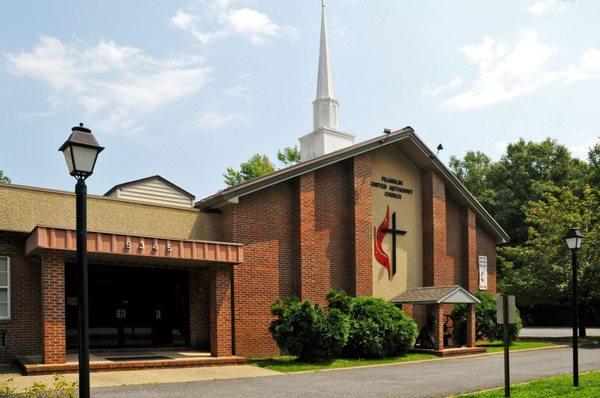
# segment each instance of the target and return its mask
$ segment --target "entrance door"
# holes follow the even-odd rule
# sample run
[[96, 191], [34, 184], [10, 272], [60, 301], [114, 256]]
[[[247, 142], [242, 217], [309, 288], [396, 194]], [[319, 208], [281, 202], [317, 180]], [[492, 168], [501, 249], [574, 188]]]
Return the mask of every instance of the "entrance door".
[[[188, 345], [188, 300], [187, 296], [188, 272], [183, 270], [93, 265], [89, 265], [90, 316], [90, 347], [95, 348], [134, 348], [157, 347], [182, 347]], [[68, 344], [71, 349], [77, 346], [77, 322], [76, 291], [76, 280], [75, 265], [67, 266], [67, 312]]]

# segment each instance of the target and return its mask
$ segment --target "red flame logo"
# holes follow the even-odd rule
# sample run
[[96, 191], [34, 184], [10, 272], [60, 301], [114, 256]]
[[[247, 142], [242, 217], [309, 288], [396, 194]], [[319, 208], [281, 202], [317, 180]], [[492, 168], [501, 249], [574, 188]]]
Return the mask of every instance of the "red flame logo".
[[389, 223], [390, 217], [389, 206], [388, 206], [385, 218], [378, 228], [374, 228], [374, 233], [375, 243], [374, 252], [376, 260], [383, 266], [386, 268], [388, 274], [388, 278], [391, 279], [391, 268], [389, 256], [385, 252], [382, 247], [382, 243], [386, 235], [385, 230], [389, 228]]

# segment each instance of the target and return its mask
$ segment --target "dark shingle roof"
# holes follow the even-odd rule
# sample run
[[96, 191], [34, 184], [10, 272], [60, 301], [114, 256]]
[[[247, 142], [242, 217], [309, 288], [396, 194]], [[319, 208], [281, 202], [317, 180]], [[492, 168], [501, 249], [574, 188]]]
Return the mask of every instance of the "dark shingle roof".
[[460, 303], [470, 302], [477, 303], [481, 301], [459, 285], [453, 285], [449, 286], [443, 286], [425, 287], [410, 289], [391, 299], [390, 302], [398, 304], [424, 304], [447, 303], [456, 303], [458, 302], [452, 299], [457, 294], [461, 296]]

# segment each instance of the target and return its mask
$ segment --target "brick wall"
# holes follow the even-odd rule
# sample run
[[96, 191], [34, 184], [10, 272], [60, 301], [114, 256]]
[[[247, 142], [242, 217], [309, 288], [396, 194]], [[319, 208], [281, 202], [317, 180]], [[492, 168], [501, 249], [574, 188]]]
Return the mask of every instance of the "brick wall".
[[213, 266], [210, 271], [209, 288], [211, 352], [212, 356], [229, 356], [233, 354], [232, 327], [232, 313], [231, 302], [232, 298], [231, 273], [231, 266]]
[[353, 248], [354, 264], [354, 294], [357, 296], [368, 296], [372, 295], [373, 286], [372, 267], [372, 252], [373, 246], [372, 237], [371, 214], [371, 177], [370, 154], [363, 154], [355, 157], [353, 161], [353, 181], [354, 191], [352, 207], [353, 211], [352, 214], [354, 226], [354, 244]]
[[462, 218], [462, 208], [451, 199], [449, 195], [446, 195], [446, 258], [439, 282], [446, 285], [460, 285], [467, 288], [467, 273], [468, 271], [464, 249], [466, 239], [463, 219]]
[[271, 319], [270, 306], [277, 298], [289, 296], [299, 296], [300, 292], [299, 276], [298, 235], [298, 181], [287, 181], [240, 198], [239, 203], [223, 209], [223, 240], [244, 243], [244, 263], [234, 267], [234, 307], [236, 354], [246, 356], [262, 356], [275, 355], [280, 352], [267, 330]]
[[56, 251], [43, 251], [41, 255], [41, 277], [42, 311], [43, 349], [43, 362], [47, 364], [66, 363], [66, 331], [65, 308], [65, 274], [64, 253]]
[[423, 228], [423, 282], [424, 286], [442, 285], [441, 277], [446, 273], [440, 271], [445, 270], [446, 258], [446, 196], [444, 183], [438, 174], [433, 169], [427, 169], [422, 172], [422, 206]]
[[7, 344], [5, 348], [0, 348], [0, 363], [11, 362], [15, 355], [41, 355], [42, 351], [41, 289], [41, 277], [39, 260], [30, 260], [23, 257], [26, 234], [0, 231], [0, 256], [10, 257], [11, 319], [0, 321], [0, 331], [7, 332]]
[[485, 255], [488, 259], [488, 292], [495, 295], [497, 291], [496, 284], [496, 243], [493, 237], [478, 224], [476, 229], [477, 243], [477, 255]]
[[209, 271], [201, 269], [189, 269], [189, 323], [190, 345], [193, 349], [206, 350], [210, 349], [210, 327], [209, 294]]

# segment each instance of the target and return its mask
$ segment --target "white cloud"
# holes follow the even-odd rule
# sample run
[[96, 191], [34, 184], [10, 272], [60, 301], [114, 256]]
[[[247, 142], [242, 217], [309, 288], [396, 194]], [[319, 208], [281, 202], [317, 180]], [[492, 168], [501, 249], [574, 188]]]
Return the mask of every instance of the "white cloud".
[[235, 35], [244, 37], [254, 44], [263, 44], [267, 39], [279, 37], [282, 33], [293, 39], [299, 35], [295, 27], [287, 26], [281, 27], [275, 23], [264, 13], [248, 7], [238, 8], [232, 7], [239, 1], [231, 0], [213, 0], [207, 3], [202, 11], [198, 13], [189, 11], [177, 10], [176, 14], [170, 20], [171, 25], [190, 33], [202, 44], [208, 44], [225, 37]]
[[238, 119], [238, 115], [231, 113], [220, 113], [206, 112], [197, 119], [196, 124], [200, 127], [206, 129], [213, 129], [217, 128], [222, 127], [229, 124], [235, 120]]
[[526, 7], [525, 6], [525, 11], [534, 15], [540, 16], [554, 10], [559, 11], [564, 11], [569, 9], [569, 5], [564, 1], [550, 0], [540, 0]]
[[39, 43], [29, 51], [3, 54], [5, 59], [4, 70], [14, 75], [37, 79], [46, 82], [50, 88], [49, 102], [52, 109], [48, 114], [61, 111], [72, 106], [79, 106], [83, 108], [87, 116], [94, 121], [97, 127], [107, 131], [139, 130], [138, 121], [144, 115], [178, 99], [200, 90], [208, 80], [210, 68], [200, 66], [201, 60], [195, 57], [158, 59], [148, 55], [138, 48], [123, 46], [107, 41], [101, 41], [94, 45], [79, 43], [68, 45], [54, 37], [42, 36]]
[[[479, 44], [463, 46], [460, 51], [466, 59], [477, 67], [477, 76], [464, 86], [463, 90], [443, 102], [445, 107], [459, 110], [479, 108], [509, 100], [521, 95], [533, 92], [552, 83], [559, 83], [568, 84], [578, 81], [600, 77], [600, 51], [594, 50], [589, 50], [582, 54], [579, 62], [562, 69], [553, 69], [548, 66], [549, 62], [558, 51], [556, 46], [541, 42], [536, 31], [529, 29], [525, 29], [519, 34], [514, 47], [510, 48], [502, 41], [485, 36]], [[437, 95], [455, 90], [459, 86], [460, 78], [455, 78], [449, 83], [435, 89], [426, 86], [423, 91], [423, 95]]]
[[422, 91], [422, 95], [427, 96], [435, 97], [444, 92], [451, 91], [458, 87], [462, 82], [462, 77], [456, 77], [448, 83], [437, 87], [431, 87], [428, 83]]

